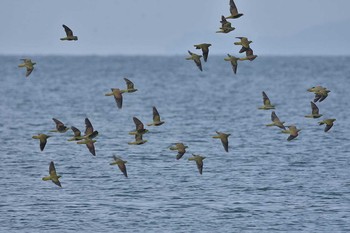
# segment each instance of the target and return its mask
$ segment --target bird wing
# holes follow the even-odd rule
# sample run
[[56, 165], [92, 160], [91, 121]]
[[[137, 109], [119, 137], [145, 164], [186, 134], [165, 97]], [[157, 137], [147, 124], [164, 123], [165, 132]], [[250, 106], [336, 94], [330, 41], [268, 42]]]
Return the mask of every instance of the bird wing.
[[52, 162], [51, 160], [49, 167], [49, 172], [50, 176], [57, 176], [56, 171], [54, 164], [53, 160]]
[[57, 130], [61, 130], [65, 128], [65, 125], [60, 121], [54, 118], [51, 119], [55, 122], [56, 126], [56, 128]]
[[134, 117], [133, 116], [133, 120], [136, 126], [136, 131], [143, 130], [144, 129], [144, 125], [143, 124], [138, 118]]
[[266, 93], [263, 91], [262, 93], [263, 97], [263, 101], [264, 105], [270, 105], [271, 103]]
[[75, 137], [80, 137], [81, 135], [81, 131], [77, 128], [73, 126], [71, 128], [73, 132]]
[[271, 116], [271, 120], [274, 122], [280, 122], [280, 121], [275, 112], [276, 111], [272, 111]]
[[127, 177], [127, 172], [126, 167], [124, 162], [120, 162], [122, 163], [118, 163], [118, 166], [120, 170], [121, 170], [125, 177]]
[[85, 124], [86, 128], [85, 131], [85, 135], [89, 135], [93, 133], [94, 131], [93, 127], [89, 119], [87, 118], [85, 118]]
[[228, 137], [226, 136], [221, 136], [220, 138], [223, 146], [226, 152], [228, 152]]
[[237, 61], [236, 60], [232, 60], [231, 58], [231, 63], [232, 69], [234, 73], [235, 75], [237, 71]]
[[315, 103], [311, 102], [309, 103], [311, 103], [312, 113], [312, 114], [317, 115], [319, 114], [319, 109], [316, 105]]
[[209, 47], [205, 46], [202, 47], [202, 52], [205, 63], [206, 62], [208, 57], [209, 51]]
[[234, 16], [238, 14], [238, 10], [233, 0], [230, 0], [230, 12], [232, 16]]
[[34, 68], [32, 65], [31, 67], [27, 67], [26, 76], [27, 77], [31, 74], [34, 69]]
[[96, 155], [95, 151], [94, 142], [92, 140], [88, 140], [90, 141], [86, 143], [86, 145], [91, 154], [95, 156]]
[[201, 62], [200, 57], [196, 56], [194, 59], [194, 61], [198, 68], [202, 71], [202, 66]]
[[116, 102], [117, 103], [117, 107], [120, 109], [122, 108], [123, 98], [121, 93], [119, 89], [112, 89], [113, 94]]
[[153, 107], [153, 121], [155, 122], [159, 122], [160, 120], [160, 116], [156, 108], [157, 107]]
[[332, 128], [333, 124], [333, 123], [329, 124], [326, 124], [326, 126], [324, 130], [324, 132], [326, 132], [330, 130]]
[[127, 87], [127, 89], [134, 89], [134, 85], [133, 82], [132, 83], [129, 79], [125, 78], [123, 79], [125, 80]]
[[200, 174], [202, 174], [203, 166], [203, 160], [196, 160], [197, 167], [198, 169]]
[[63, 26], [66, 33], [67, 37], [72, 37], [73, 36], [73, 32], [70, 28], [63, 24], [62, 26]]
[[47, 142], [47, 139], [45, 138], [40, 138], [40, 147], [41, 151], [43, 151]]
[[229, 23], [226, 19], [225, 16], [222, 15], [221, 17], [221, 21], [220, 22], [222, 25], [222, 27], [225, 27], [226, 24]]

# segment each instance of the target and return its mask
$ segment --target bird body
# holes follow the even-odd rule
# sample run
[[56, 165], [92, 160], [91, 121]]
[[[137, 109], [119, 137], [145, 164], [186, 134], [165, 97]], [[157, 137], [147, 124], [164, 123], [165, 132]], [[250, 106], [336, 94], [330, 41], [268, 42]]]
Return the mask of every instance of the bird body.
[[316, 105], [315, 103], [311, 102], [310, 101], [311, 105], [312, 113], [309, 115], [304, 116], [307, 118], [318, 118], [322, 116], [322, 114], [319, 114], [319, 109]]
[[60, 182], [59, 179], [62, 176], [58, 175], [57, 176], [56, 170], [54, 164], [54, 163], [52, 160], [49, 166], [49, 175], [42, 178], [42, 180], [46, 181], [50, 180], [54, 183], [60, 187], [62, 187]]
[[55, 118], [52, 118], [53, 122], [54, 121], [56, 125], [56, 129], [54, 130], [50, 130], [50, 132], [55, 132], [64, 133], [68, 130], [70, 129], [70, 128], [66, 126], [60, 121]]
[[47, 142], [47, 139], [50, 137], [52, 137], [45, 134], [39, 134], [37, 135], [32, 136], [33, 139], [39, 139], [40, 141], [40, 150], [43, 151]]
[[207, 43], [201, 43], [203, 44], [198, 44], [193, 46], [197, 49], [201, 49], [202, 51], [203, 58], [206, 63], [208, 57], [209, 51], [209, 47], [212, 45]]
[[112, 165], [118, 165], [118, 166], [120, 170], [124, 175], [126, 177], [128, 177], [127, 172], [126, 165], [124, 165], [128, 162], [126, 161], [125, 161], [118, 157], [114, 155], [113, 157], [114, 161], [109, 164]]
[[235, 75], [237, 71], [238, 62], [236, 62], [240, 59], [234, 56], [229, 55], [231, 54], [227, 54], [228, 57], [224, 58], [225, 61], [230, 61], [232, 69]]
[[126, 82], [127, 88], [126, 90], [120, 90], [121, 93], [130, 93], [135, 92], [138, 90], [134, 88], [134, 83], [128, 79], [126, 78], [124, 78], [125, 82]]
[[34, 69], [34, 64], [35, 66], [36, 62], [32, 62], [31, 59], [27, 59], [28, 58], [24, 59], [20, 59], [24, 62], [18, 65], [19, 68], [26, 67], [26, 77], [28, 77]]
[[190, 161], [195, 161], [199, 172], [202, 176], [203, 166], [203, 161], [206, 157], [199, 155], [192, 154], [193, 156], [187, 159]]
[[188, 146], [186, 146], [182, 143], [177, 143], [173, 146], [169, 147], [170, 150], [177, 150], [178, 152], [177, 156], [176, 157], [177, 160], [181, 159], [182, 157], [186, 152], [186, 148], [188, 148]]
[[164, 123], [166, 122], [162, 121], [161, 122], [160, 116], [156, 108], [156, 107], [153, 106], [153, 122], [146, 125], [149, 126], [159, 126], [163, 124]]
[[105, 96], [114, 96], [114, 98], [118, 108], [121, 109], [122, 107], [123, 102], [123, 98], [121, 90], [118, 88], [111, 88], [111, 91], [113, 92], [107, 93], [106, 92]]
[[263, 98], [263, 104], [265, 104], [257, 109], [267, 110], [274, 109], [275, 109], [275, 106], [271, 104], [271, 102], [269, 98], [265, 92], [263, 90], [262, 94]]
[[318, 122], [320, 126], [321, 125], [326, 124], [326, 126], [324, 130], [324, 132], [328, 132], [333, 126], [334, 121], [336, 121], [336, 119], [325, 119], [325, 120]]
[[221, 132], [216, 131], [217, 135], [213, 136], [213, 138], [219, 138], [221, 141], [224, 148], [227, 153], [228, 151], [228, 137], [232, 134], [228, 134]]
[[64, 25], [62, 25], [66, 33], [66, 37], [60, 38], [60, 40], [65, 41], [63, 40], [74, 41], [78, 40], [78, 37], [73, 35], [73, 31], [67, 26], [63, 24]]
[[200, 55], [193, 53], [192, 52], [188, 50], [188, 52], [190, 55], [190, 57], [187, 57], [186, 60], [193, 60], [199, 69], [201, 72], [202, 70], [202, 66], [200, 58], [203, 56], [201, 55]]
[[135, 124], [136, 128], [136, 130], [134, 131], [129, 132], [130, 135], [135, 135], [139, 133], [140, 134], [144, 134], [150, 131], [146, 129], [145, 130], [144, 125], [138, 118], [134, 117], [133, 116], [133, 120]]
[[286, 130], [285, 126], [283, 124], [286, 122], [281, 122], [277, 116], [275, 112], [276, 111], [272, 111], [271, 115], [271, 119], [273, 123], [265, 125], [268, 126], [276, 126], [284, 130]]

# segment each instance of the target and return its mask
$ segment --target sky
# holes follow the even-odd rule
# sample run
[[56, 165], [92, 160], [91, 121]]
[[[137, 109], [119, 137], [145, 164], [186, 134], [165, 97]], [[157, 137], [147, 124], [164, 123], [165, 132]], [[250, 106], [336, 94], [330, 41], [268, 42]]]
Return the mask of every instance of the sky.
[[[77, 55], [187, 55], [187, 50], [194, 50], [193, 44], [202, 43], [212, 43], [211, 54], [234, 54], [237, 50], [233, 44], [238, 36], [245, 36], [254, 42], [250, 45], [256, 54], [262, 55], [350, 55], [350, 13], [350, 0], [344, 0], [241, 0], [234, 0], [239, 11], [244, 14], [240, 19], [229, 20], [236, 29], [228, 34], [219, 34], [214, 32], [219, 28], [221, 15], [229, 16], [229, 0], [98, 0], [62, 0], [58, 1], [48, 0], [1, 0], [0, 15], [0, 24], [2, 31], [0, 38], [0, 54], [29, 55], [48, 55], [52, 54]], [[69, 26], [78, 37], [79, 41], [59, 41], [65, 34], [62, 24]]]

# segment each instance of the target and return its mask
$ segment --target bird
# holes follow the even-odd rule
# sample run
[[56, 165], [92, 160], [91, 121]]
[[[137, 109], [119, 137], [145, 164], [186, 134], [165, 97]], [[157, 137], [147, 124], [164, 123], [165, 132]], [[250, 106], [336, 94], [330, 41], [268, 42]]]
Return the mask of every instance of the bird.
[[160, 116], [156, 108], [156, 107], [153, 106], [153, 122], [146, 125], [149, 126], [159, 126], [163, 124], [164, 123], [166, 122], [162, 121], [161, 122]]
[[321, 125], [326, 124], [326, 126], [324, 130], [324, 132], [328, 132], [333, 126], [334, 121], [336, 121], [336, 119], [332, 118], [334, 119], [326, 119], [322, 121], [318, 122], [320, 126]]
[[227, 54], [228, 57], [224, 58], [225, 61], [230, 61], [232, 68], [232, 69], [234, 73], [235, 75], [237, 71], [237, 69], [238, 63], [236, 62], [240, 59], [234, 56], [229, 55], [231, 54]]
[[221, 132], [216, 131], [217, 135], [213, 136], [213, 138], [219, 138], [221, 141], [224, 148], [227, 153], [228, 151], [228, 137], [232, 134], [228, 134]]
[[231, 15], [225, 18], [228, 19], [236, 19], [244, 15], [242, 13], [238, 13], [238, 10], [233, 0], [230, 0], [230, 11]]
[[51, 180], [52, 182], [60, 187], [62, 187], [60, 182], [59, 179], [60, 178], [62, 177], [59, 175], [57, 175], [54, 163], [55, 162], [51, 161], [49, 167], [49, 175], [42, 178], [42, 180], [46, 181]]
[[288, 126], [289, 131], [290, 135], [287, 139], [289, 141], [290, 141], [297, 137], [298, 136], [298, 132], [299, 132], [295, 125], [290, 125], [292, 126]]
[[202, 175], [203, 167], [203, 161], [206, 157], [199, 155], [192, 154], [193, 156], [187, 159], [190, 161], [195, 161], [200, 174]]
[[268, 126], [276, 126], [284, 130], [286, 130], [285, 126], [283, 124], [286, 122], [281, 122], [277, 116], [275, 112], [276, 111], [272, 111], [271, 115], [271, 119], [273, 123], [265, 125]]
[[74, 40], [74, 41], [78, 40], [78, 37], [73, 35], [73, 31], [67, 26], [63, 24], [64, 25], [62, 25], [66, 33], [66, 37], [60, 38], [60, 40], [66, 40], [70, 41]]
[[188, 52], [190, 55], [190, 57], [187, 57], [186, 60], [193, 60], [201, 72], [202, 70], [203, 72], [202, 67], [201, 60], [199, 59], [203, 56], [201, 55], [200, 55], [193, 53], [192, 52], [188, 50]]
[[20, 59], [24, 62], [18, 65], [18, 67], [23, 68], [21, 67], [26, 67], [26, 77], [27, 77], [31, 74], [34, 69], [34, 64], [35, 66], [36, 62], [32, 62], [31, 59], [26, 58], [24, 59]]
[[[94, 143], [97, 141], [92, 139], [94, 137], [90, 137], [93, 135], [91, 135], [86, 138], [82, 140], [77, 142], [77, 144], [86, 144], [87, 147], [90, 153], [94, 156], [96, 156], [95, 148]], [[98, 133], [96, 130], [95, 133], [96, 131], [98, 135]]]
[[209, 47], [212, 45], [207, 43], [203, 43], [201, 44], [197, 44], [193, 46], [197, 49], [201, 49], [202, 51], [203, 58], [206, 63], [207, 61], [207, 60], [209, 52]]
[[114, 96], [115, 100], [116, 103], [118, 108], [121, 109], [122, 107], [123, 102], [123, 98], [122, 93], [119, 88], [111, 88], [111, 91], [113, 92], [107, 93], [106, 92], [105, 96]]
[[33, 139], [39, 139], [40, 141], [40, 150], [43, 151], [47, 142], [47, 139], [51, 137], [51, 136], [44, 134], [40, 134], [32, 136]]
[[87, 137], [93, 134], [94, 133], [94, 129], [92, 125], [92, 124], [88, 118], [85, 118], [85, 128], [86, 126], [85, 133], [85, 137]]
[[182, 157], [186, 152], [186, 148], [188, 148], [188, 146], [186, 146], [182, 143], [175, 143], [175, 145], [168, 148], [171, 150], [177, 150], [178, 152], [177, 156], [176, 157], [177, 160], [181, 159]]
[[331, 91], [326, 89], [322, 89], [315, 92], [314, 102], [316, 103], [317, 101], [321, 102], [328, 97], [328, 93]]
[[249, 38], [245, 37], [236, 37], [236, 38], [241, 40], [238, 42], [234, 42], [235, 45], [241, 45], [242, 47], [239, 52], [240, 53], [246, 52], [250, 47], [250, 43], [251, 43], [253, 42], [247, 39]]
[[222, 15], [221, 18], [221, 22], [220, 20], [221, 26], [219, 29], [221, 30], [215, 32], [218, 33], [225, 33], [225, 34], [230, 32], [236, 29], [234, 28], [236, 27], [232, 27], [230, 22], [227, 21], [225, 17], [225, 16]]
[[126, 82], [127, 88], [126, 90], [122, 90], [119, 92], [124, 93], [126, 93], [124, 92], [129, 93], [136, 92], [138, 90], [134, 88], [134, 83], [128, 79], [126, 78], [124, 78], [125, 82]]
[[50, 132], [56, 132], [63, 133], [70, 129], [70, 128], [66, 126], [60, 121], [55, 118], [52, 118], [53, 122], [54, 121], [56, 125], [56, 129], [54, 130], [50, 130]]
[[142, 134], [138, 133], [136, 133], [135, 136], [135, 141], [131, 142], [128, 142], [129, 145], [139, 145], [143, 144], [147, 142], [147, 140], [143, 140], [142, 138]]
[[112, 165], [118, 165], [118, 166], [120, 170], [124, 175], [126, 177], [128, 177], [127, 172], [126, 166], [124, 165], [128, 162], [126, 161], [125, 161], [118, 157], [114, 155], [113, 156], [114, 161], [109, 164]]
[[249, 47], [246, 51], [246, 56], [242, 58], [238, 59], [242, 61], [245, 60], [253, 61], [257, 56], [258, 55], [254, 55], [254, 53], [252, 49], [250, 48]]
[[271, 102], [266, 93], [263, 90], [262, 94], [263, 98], [263, 104], [265, 104], [257, 109], [261, 109], [266, 110], [275, 109], [275, 106], [271, 104]]
[[129, 132], [130, 135], [136, 135], [137, 133], [142, 134], [149, 132], [150, 131], [144, 128], [144, 124], [136, 117], [133, 117], [133, 120], [135, 124], [136, 128], [136, 130], [134, 131]]
[[304, 117], [309, 118], [318, 118], [322, 116], [322, 114], [319, 114], [319, 109], [316, 105], [315, 103], [311, 102], [309, 103], [311, 103], [311, 107], [312, 111], [311, 115], [307, 115]]
[[68, 141], [78, 141], [83, 139], [84, 138], [81, 134], [81, 131], [77, 128], [73, 126], [71, 126], [71, 128], [74, 134], [72, 138], [68, 139]]

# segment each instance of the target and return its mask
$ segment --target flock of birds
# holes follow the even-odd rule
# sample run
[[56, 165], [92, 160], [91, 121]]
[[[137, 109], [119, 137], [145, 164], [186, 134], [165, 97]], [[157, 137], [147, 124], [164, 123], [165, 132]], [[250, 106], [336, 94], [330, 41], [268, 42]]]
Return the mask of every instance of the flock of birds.
[[[68, 141], [74, 141], [78, 144], [85, 144], [91, 154], [96, 156], [94, 144], [98, 135], [98, 131], [94, 130], [92, 124], [88, 118], [85, 118], [85, 131], [83, 135], [80, 130], [74, 126], [68, 127], [58, 119], [52, 118], [57, 128], [49, 132], [64, 133], [71, 129], [74, 134]], [[230, 61], [233, 71], [236, 75], [237, 69], [237, 62], [244, 60], [254, 60], [257, 56], [250, 47], [251, 41], [246, 37], [235, 37], [241, 40], [233, 44], [242, 46], [239, 53], [245, 52], [246, 56], [242, 58], [238, 58], [229, 54], [223, 60]], [[326, 99], [330, 91], [326, 88], [321, 86], [316, 86], [307, 90], [315, 94], [313, 102], [311, 100], [311, 114], [304, 116], [308, 118], [318, 118], [322, 116], [319, 112], [316, 102], [321, 102]], [[123, 94], [137, 92], [133, 82], [124, 77], [126, 84], [126, 89], [115, 88], [111, 88], [111, 92], [105, 94], [105, 96], [113, 96], [117, 105], [117, 108], [121, 109], [123, 105]], [[227, 19], [236, 19], [244, 15], [238, 12], [237, 8], [233, 0], [230, 0], [230, 11], [231, 15], [227, 17], [221, 16], [221, 26], [217, 33], [229, 33], [235, 29]], [[298, 135], [300, 131], [295, 125], [285, 126], [283, 121], [282, 123], [273, 110], [271, 116], [272, 123], [265, 125], [279, 127], [283, 133], [289, 134], [288, 141], [295, 139]], [[128, 133], [136, 138], [134, 141], [127, 143], [130, 145], [141, 145], [148, 141], [143, 139], [143, 135], [149, 131], [137, 117], [132, 117], [135, 124], [135, 130]], [[193, 60], [199, 69], [202, 71], [202, 66], [201, 59], [203, 56], [204, 61], [207, 62], [209, 51], [210, 43], [194, 44], [195, 49], [202, 49], [202, 56], [188, 51], [190, 57], [185, 58], [188, 60]], [[61, 187], [59, 179], [61, 176], [56, 173], [54, 162], [51, 161], [49, 167], [49, 175], [42, 178], [44, 181], [50, 180], [57, 185]], [[177, 151], [176, 160], [181, 159], [186, 152], [187, 146], [181, 142], [177, 142], [168, 149]], [[126, 161], [121, 158], [114, 155], [113, 160], [109, 165], [117, 165], [126, 178], [127, 176]], [[212, 136], [213, 138], [220, 139], [225, 151], [228, 152], [228, 137], [232, 134], [216, 131], [216, 135]], [[189, 161], [195, 161], [200, 174], [202, 174], [203, 168], [203, 160], [207, 157], [197, 154], [192, 154], [192, 157], [188, 158]], [[153, 107], [153, 122], [146, 125], [149, 126], [160, 126], [166, 122], [161, 120], [160, 115], [156, 107]], [[271, 102], [264, 90], [262, 93], [263, 99], [263, 106], [258, 108], [262, 110], [272, 110], [276, 108]], [[20, 59], [24, 62], [18, 66], [26, 68], [26, 78], [32, 73], [35, 63], [28, 59]], [[40, 141], [40, 150], [43, 151], [50, 135], [43, 133], [38, 134], [31, 137]], [[77, 41], [78, 37], [74, 35], [72, 30], [64, 24], [63, 27], [67, 36], [59, 39], [63, 41]], [[337, 119], [325, 119], [319, 122], [320, 125], [326, 124], [324, 131], [327, 132], [332, 128], [333, 122]]]

